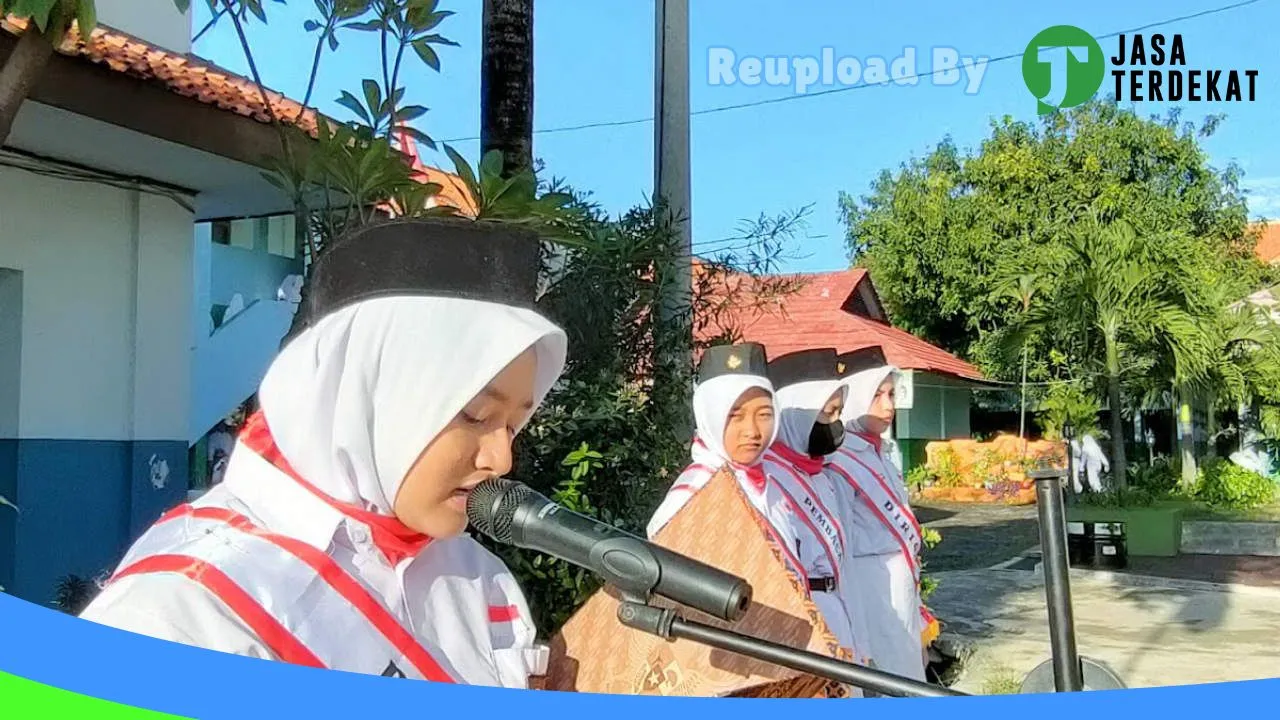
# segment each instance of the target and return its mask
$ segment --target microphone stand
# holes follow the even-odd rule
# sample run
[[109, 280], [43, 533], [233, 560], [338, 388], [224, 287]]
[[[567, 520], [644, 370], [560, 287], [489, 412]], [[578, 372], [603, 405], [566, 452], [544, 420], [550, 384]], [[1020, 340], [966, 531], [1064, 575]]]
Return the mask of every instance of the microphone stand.
[[965, 696], [965, 693], [934, 685], [745, 635], [683, 618], [673, 609], [656, 607], [645, 603], [629, 600], [624, 597], [619, 605], [618, 618], [623, 625], [669, 640], [683, 639], [838, 682], [852, 685], [886, 695], [901, 697], [932, 697]]

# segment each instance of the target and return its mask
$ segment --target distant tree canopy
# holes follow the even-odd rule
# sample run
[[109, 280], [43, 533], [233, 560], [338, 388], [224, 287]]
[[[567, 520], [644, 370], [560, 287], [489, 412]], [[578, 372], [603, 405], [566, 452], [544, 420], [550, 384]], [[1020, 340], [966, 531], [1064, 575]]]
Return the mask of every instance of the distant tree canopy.
[[[1147, 120], [1106, 100], [1095, 102], [1045, 117], [1037, 124], [1000, 119], [977, 152], [962, 153], [948, 140], [894, 172], [884, 171], [864, 198], [841, 194], [840, 201], [852, 262], [868, 269], [895, 324], [979, 365], [990, 377], [1018, 380], [1025, 357], [1029, 380], [1074, 379], [1110, 406], [1128, 410], [1143, 400], [1198, 397], [1220, 402], [1264, 402], [1268, 423], [1280, 428], [1280, 380], [1266, 367], [1276, 359], [1275, 334], [1260, 328], [1249, 308], [1232, 311], [1231, 306], [1276, 277], [1254, 256], [1257, 235], [1250, 230], [1237, 168], [1213, 169], [1198, 141], [1213, 135], [1222, 117], [1209, 117], [1200, 125], [1181, 122], [1177, 113]], [[1120, 415], [1113, 413], [1111, 432], [1121, 434]]]
[[[1214, 133], [1222, 118], [1210, 117], [1198, 128], [1173, 114], [1161, 120], [1147, 119], [1102, 100], [1044, 118], [1039, 126], [1006, 118], [992, 123], [992, 133], [976, 153], [961, 153], [948, 138], [923, 158], [914, 159], [895, 172], [884, 171], [864, 198], [841, 192], [840, 203], [853, 263], [872, 271], [879, 292], [895, 324], [977, 364], [992, 376], [1016, 380], [1020, 355], [1001, 352], [1001, 335], [1015, 325], [1024, 308], [1010, 288], [1021, 274], [1036, 274], [1036, 302], [1055, 306], [1067, 277], [1043, 271], [1060, 265], [1070, 239], [1085, 220], [1104, 225], [1121, 219], [1154, 245], [1169, 274], [1185, 272], [1200, 282], [1213, 278], [1241, 297], [1260, 284], [1266, 271], [1252, 256], [1256, 238], [1248, 232], [1246, 207], [1234, 166], [1219, 172], [1210, 166], [1198, 140]], [[1070, 350], [1045, 340], [1033, 356], [1032, 380], [1052, 377], [1048, 350]]]

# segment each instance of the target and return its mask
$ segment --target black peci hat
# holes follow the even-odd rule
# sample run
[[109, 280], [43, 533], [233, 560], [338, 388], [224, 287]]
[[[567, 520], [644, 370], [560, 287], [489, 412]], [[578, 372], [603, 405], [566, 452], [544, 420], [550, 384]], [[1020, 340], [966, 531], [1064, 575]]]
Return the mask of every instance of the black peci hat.
[[769, 363], [769, 376], [776, 389], [802, 382], [837, 379], [836, 372], [836, 350], [832, 348], [819, 348], [793, 352], [778, 357]]
[[297, 317], [285, 342], [328, 315], [360, 301], [387, 296], [434, 296], [488, 301], [530, 308], [534, 307], [540, 264], [540, 242], [536, 233], [506, 225], [462, 219], [433, 218], [397, 220], [361, 228], [339, 239], [314, 262]]
[[698, 382], [702, 383], [713, 378], [725, 375], [753, 375], [768, 378], [768, 365], [765, 347], [757, 343], [746, 342], [734, 345], [724, 345], [709, 347], [704, 351], [698, 367]]
[[881, 346], [874, 345], [865, 347], [838, 355], [836, 369], [837, 376], [842, 379], [867, 369], [885, 366], [887, 362]]

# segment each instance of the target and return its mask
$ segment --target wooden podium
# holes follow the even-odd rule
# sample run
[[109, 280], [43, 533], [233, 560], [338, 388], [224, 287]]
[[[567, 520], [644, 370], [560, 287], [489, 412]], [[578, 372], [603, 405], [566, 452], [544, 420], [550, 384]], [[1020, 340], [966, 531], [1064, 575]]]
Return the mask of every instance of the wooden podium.
[[[539, 685], [548, 690], [637, 695], [824, 698], [850, 697], [848, 689], [837, 683], [684, 640], [669, 641], [622, 625], [616, 616], [619, 599], [610, 587], [595, 593], [552, 639], [547, 675]], [[743, 618], [731, 624], [655, 597], [651, 604], [676, 608], [689, 619], [839, 659], [852, 660], [848, 651], [840, 647], [794, 575], [789, 571], [764, 524], [731, 474], [723, 470], [695, 495], [653, 542], [746, 579], [753, 589], [753, 605]]]

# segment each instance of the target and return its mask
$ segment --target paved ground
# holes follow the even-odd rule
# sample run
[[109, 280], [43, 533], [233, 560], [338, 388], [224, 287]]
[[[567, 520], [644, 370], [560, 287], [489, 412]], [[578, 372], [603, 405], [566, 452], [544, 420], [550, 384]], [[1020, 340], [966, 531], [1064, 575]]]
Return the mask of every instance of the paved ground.
[[[1116, 671], [1129, 687], [1193, 684], [1275, 677], [1280, 661], [1280, 591], [1268, 588], [1221, 585], [1073, 570], [1071, 581], [1077, 641], [1081, 654], [1103, 661]], [[1051, 655], [1042, 574], [1037, 570], [1003, 570], [989, 569], [939, 573], [940, 586], [930, 603], [946, 624], [944, 637], [971, 651], [955, 688], [974, 693], [989, 691], [994, 677], [1021, 678]]]
[[954, 570], [986, 568], [1015, 556], [1038, 544], [1038, 524], [1035, 506], [1013, 506], [931, 502], [915, 502], [913, 507], [921, 523], [938, 531], [944, 540], [923, 556], [929, 573]]
[[[1132, 558], [1124, 572], [1072, 571], [1071, 585], [1080, 653], [1108, 664], [1130, 687], [1204, 683], [1274, 677], [1280, 667], [1280, 558], [1186, 555], [1175, 558]], [[1050, 657], [1046, 604], [1038, 548], [1038, 523], [1035, 508], [941, 503], [916, 504], [919, 520], [943, 534], [943, 543], [926, 555], [927, 567], [941, 584], [929, 603], [945, 624], [943, 640], [966, 655], [956, 689], [974, 693], [1012, 691], [1027, 673]]]
[[1280, 557], [1204, 555], [1182, 555], [1172, 558], [1130, 558], [1124, 573], [1180, 579], [1198, 580], [1226, 584], [1236, 584], [1280, 589]]

